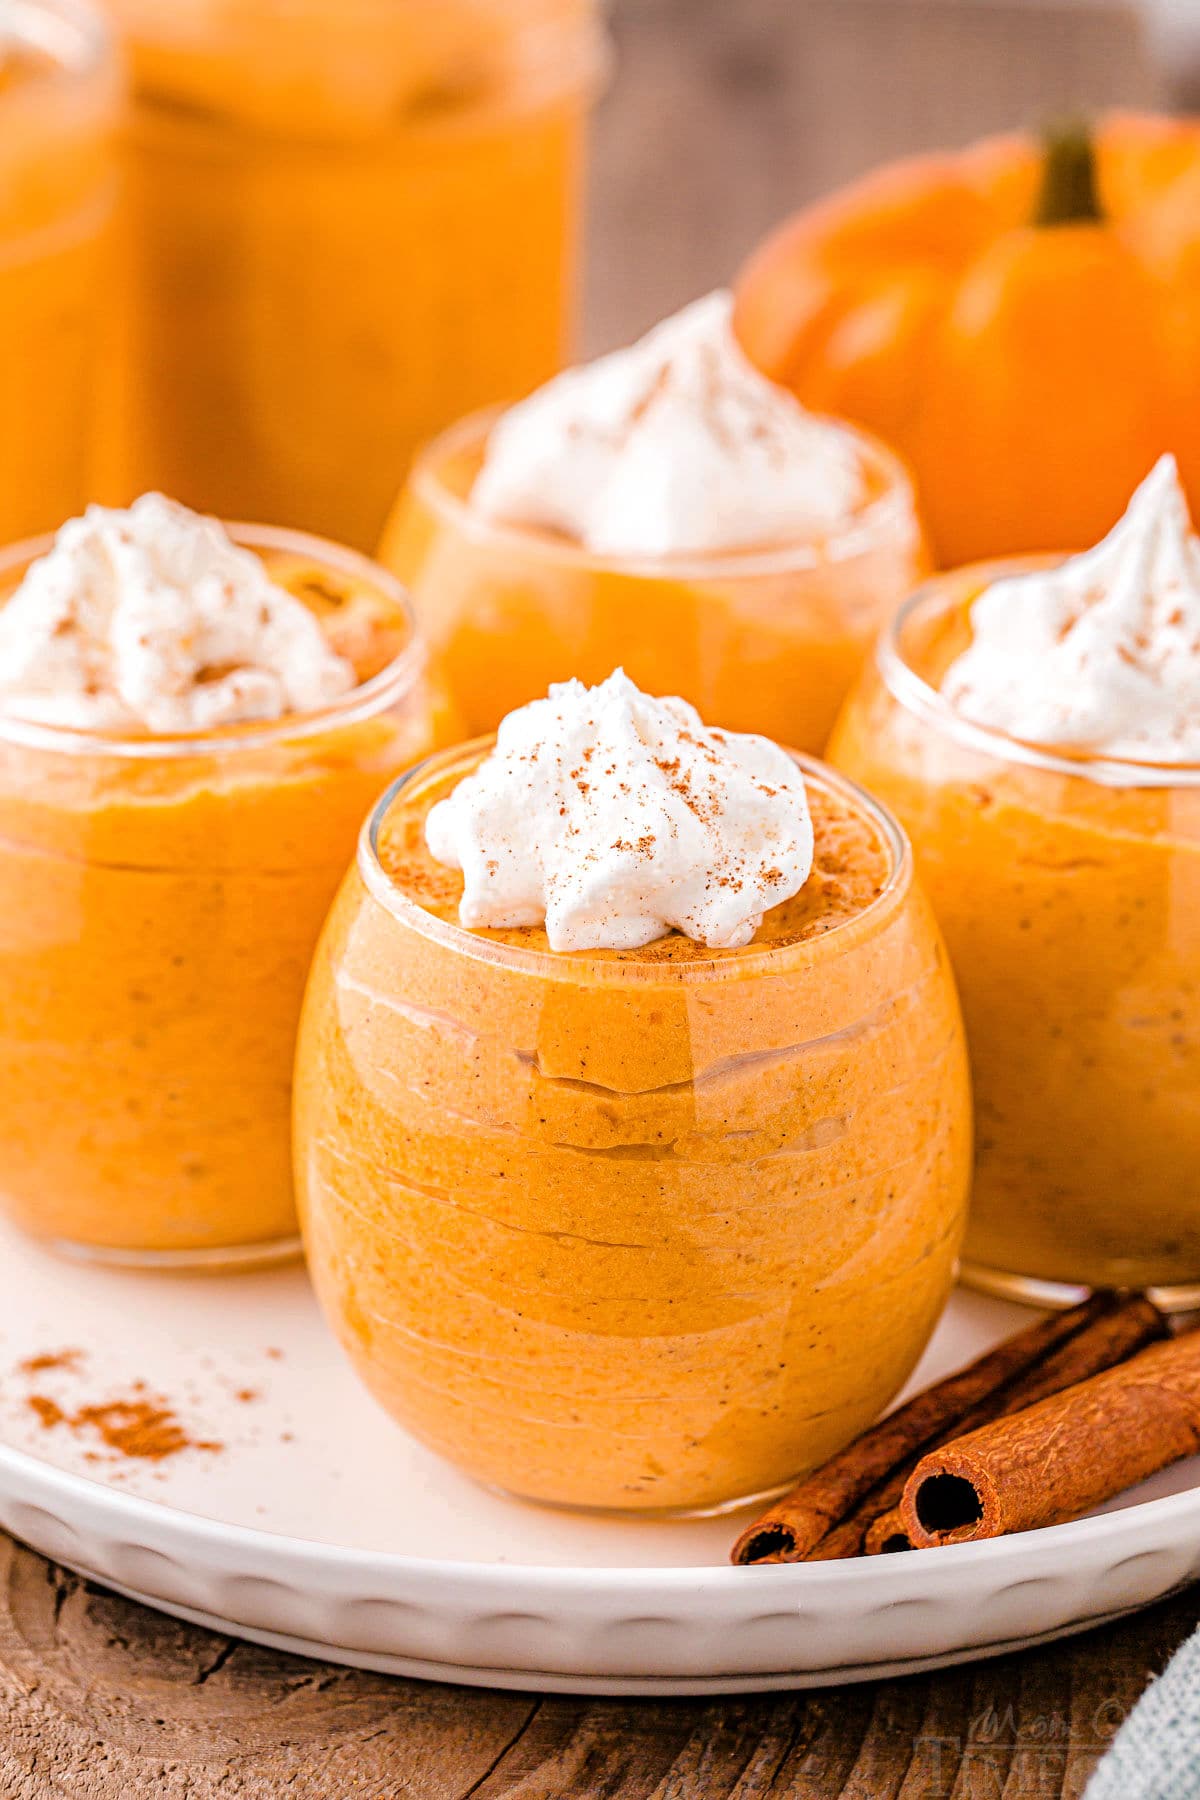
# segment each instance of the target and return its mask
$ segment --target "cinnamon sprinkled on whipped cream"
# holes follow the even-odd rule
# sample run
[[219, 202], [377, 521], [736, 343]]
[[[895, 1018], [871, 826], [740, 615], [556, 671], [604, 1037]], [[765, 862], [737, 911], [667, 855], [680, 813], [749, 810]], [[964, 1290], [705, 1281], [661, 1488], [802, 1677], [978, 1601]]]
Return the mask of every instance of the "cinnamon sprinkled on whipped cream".
[[970, 608], [974, 642], [948, 669], [941, 692], [963, 716], [1029, 742], [1132, 760], [1180, 763], [1200, 760], [1200, 539], [1193, 532], [1174, 457], [1164, 456], [1137, 490], [1123, 518], [1097, 547], [1050, 569], [995, 581]]
[[494, 751], [428, 814], [426, 841], [434, 860], [463, 872], [464, 886], [458, 917], [468, 929], [544, 926], [551, 950], [637, 949], [675, 929], [710, 948], [738, 948], [751, 942], [767, 910], [794, 896], [807, 881], [813, 862], [813, 830], [803, 778], [789, 755], [765, 738], [707, 729], [693, 707], [678, 698], [650, 699], [620, 671], [592, 689], [575, 680], [551, 687], [549, 696], [511, 713], [501, 724]]
[[93, 506], [60, 529], [50, 552], [31, 564], [18, 588], [0, 610], [0, 715], [72, 729], [172, 734], [320, 709], [357, 685], [354, 667], [330, 648], [316, 619], [304, 604], [272, 582], [260, 557], [233, 544], [220, 524], [156, 494], [146, 494], [125, 512]]
[[755, 370], [732, 335], [732, 296], [719, 290], [666, 320], [633, 346], [563, 373], [504, 415], [490, 435], [485, 462], [471, 493], [472, 508], [494, 521], [564, 533], [595, 554], [655, 558], [805, 542], [845, 523], [864, 500], [864, 480], [855, 441], [842, 427], [807, 413], [792, 395]]

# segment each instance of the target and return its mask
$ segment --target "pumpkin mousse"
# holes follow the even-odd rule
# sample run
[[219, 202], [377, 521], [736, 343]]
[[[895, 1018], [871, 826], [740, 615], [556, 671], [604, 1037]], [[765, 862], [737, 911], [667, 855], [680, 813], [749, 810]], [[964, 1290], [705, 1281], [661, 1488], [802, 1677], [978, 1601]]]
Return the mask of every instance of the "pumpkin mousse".
[[126, 133], [123, 276], [128, 288], [106, 457], [115, 499], [159, 484], [226, 517], [267, 519], [320, 531], [366, 550], [374, 546], [413, 451], [466, 410], [527, 391], [562, 365], [570, 343], [587, 115], [607, 62], [594, 0], [107, 0], [128, 48], [132, 91]]
[[288, 1121], [293, 1041], [310, 953], [368, 805], [399, 767], [431, 747], [435, 718], [401, 590], [364, 560], [297, 534], [238, 528], [236, 544], [219, 524], [151, 494], [123, 513], [93, 508], [43, 545], [17, 547], [0, 567], [0, 1205], [30, 1232], [80, 1254], [146, 1263], [241, 1262], [276, 1254], [294, 1240]]
[[103, 357], [102, 340], [114, 285], [109, 242], [118, 176], [115, 142], [121, 100], [117, 49], [100, 8], [82, 0], [19, 0], [0, 9], [0, 335], [5, 346], [0, 383], [0, 544], [51, 528], [85, 498]]
[[879, 624], [902, 602], [922, 568], [921, 539], [908, 478], [892, 454], [857, 430], [813, 414], [750, 365], [732, 336], [730, 295], [719, 291], [693, 303], [632, 346], [562, 374], [506, 413], [466, 419], [419, 458], [380, 555], [409, 585], [469, 729], [492, 732], [504, 715], [568, 676], [599, 683], [619, 661], [648, 692], [678, 691], [715, 724], [819, 752]]
[[566, 1505], [640, 1511], [710, 1510], [774, 1488], [844, 1444], [887, 1403], [919, 1356], [948, 1292], [962, 1223], [969, 1144], [965, 1059], [953, 981], [902, 839], [886, 815], [847, 781], [764, 740], [707, 729], [684, 701], [650, 699], [619, 673], [591, 691], [574, 681], [505, 719], [496, 742], [436, 758], [402, 779], [377, 807], [316, 955], [299, 1041], [296, 1113], [298, 1191], [313, 1281], [337, 1333], [365, 1381], [395, 1419], [472, 1476], [522, 1496]]
[[1184, 1288], [1200, 1283], [1200, 1033], [1200, 552], [1172, 459], [1164, 458], [1136, 493], [1124, 518], [1098, 547], [1078, 557], [973, 567], [936, 581], [910, 605], [848, 708], [831, 746], [832, 759], [891, 803], [907, 828], [958, 973], [970, 1041], [977, 1106], [977, 1166], [966, 1250], [973, 1278], [1007, 1292], [1038, 1293], [1031, 1283]]

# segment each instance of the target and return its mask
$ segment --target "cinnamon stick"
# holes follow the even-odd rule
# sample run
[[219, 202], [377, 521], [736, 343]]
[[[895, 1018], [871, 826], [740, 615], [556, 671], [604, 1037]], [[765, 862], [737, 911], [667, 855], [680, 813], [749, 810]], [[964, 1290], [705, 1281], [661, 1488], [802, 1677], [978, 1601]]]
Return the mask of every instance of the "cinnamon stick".
[[864, 1543], [865, 1554], [870, 1555], [888, 1554], [910, 1550], [914, 1547], [905, 1529], [898, 1507], [893, 1507], [872, 1522], [866, 1533]]
[[734, 1564], [806, 1560], [834, 1526], [842, 1522], [867, 1494], [930, 1445], [946, 1438], [972, 1410], [1046, 1357], [1054, 1349], [1118, 1307], [1115, 1295], [1102, 1291], [1076, 1307], [1036, 1322], [947, 1379], [919, 1393], [801, 1481], [740, 1535], [730, 1555]]
[[906, 1485], [900, 1516], [913, 1545], [923, 1547], [968, 1542], [1068, 1521], [1200, 1448], [1200, 1331], [1182, 1337], [1146, 1348], [1133, 1358], [1034, 1405], [948, 1443], [922, 1457]]
[[[1016, 1412], [1131, 1357], [1138, 1350], [1166, 1334], [1167, 1326], [1162, 1314], [1144, 1297], [1134, 1296], [1121, 1302], [1078, 1332], [1004, 1388], [974, 1408], [937, 1442], [942, 1443], [976, 1430], [993, 1419]], [[879, 1518], [896, 1513], [905, 1487], [920, 1455], [909, 1458], [863, 1500], [850, 1516], [826, 1535], [804, 1560], [828, 1560], [873, 1552], [870, 1540], [886, 1535], [889, 1551], [901, 1550], [899, 1521], [885, 1534], [874, 1531]]]

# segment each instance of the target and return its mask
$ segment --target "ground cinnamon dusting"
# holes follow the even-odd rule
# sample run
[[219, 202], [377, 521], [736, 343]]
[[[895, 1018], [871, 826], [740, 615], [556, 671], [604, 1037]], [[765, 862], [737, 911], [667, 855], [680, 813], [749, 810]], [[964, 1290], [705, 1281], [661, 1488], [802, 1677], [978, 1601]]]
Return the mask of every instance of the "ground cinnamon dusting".
[[82, 1350], [77, 1348], [69, 1348], [58, 1351], [42, 1353], [25, 1358], [17, 1366], [19, 1373], [27, 1376], [50, 1371], [65, 1371], [76, 1372], [84, 1354]]
[[[768, 910], [755, 944], [780, 949], [817, 938], [870, 905], [885, 887], [891, 858], [875, 822], [840, 793], [813, 782], [808, 789], [816, 839], [813, 870], [798, 894]], [[413, 809], [392, 808], [380, 833], [379, 854], [382, 869], [404, 893], [434, 917], [456, 922], [463, 883], [461, 873], [434, 862], [424, 841], [424, 819], [443, 791], [428, 792]], [[633, 951], [592, 951], [592, 959], [674, 964], [721, 960], [744, 952], [712, 949], [673, 931]], [[491, 941], [536, 949], [547, 947], [542, 927], [513, 927], [479, 931], [476, 935]], [[731, 864], [722, 861], [711, 870], [711, 880], [721, 887], [739, 879]], [[649, 854], [653, 850], [652, 833], [634, 842], [623, 837], [612, 847]], [[681, 762], [663, 757], [658, 766], [669, 781], [680, 773]], [[772, 870], [766, 876], [774, 885], [782, 872]]]
[[43, 1427], [48, 1429], [56, 1426], [63, 1422], [66, 1416], [60, 1406], [49, 1396], [36, 1394], [29, 1396], [27, 1404], [34, 1411]]
[[45, 1430], [65, 1425], [75, 1432], [95, 1431], [107, 1448], [126, 1458], [157, 1462], [187, 1449], [216, 1453], [225, 1447], [218, 1441], [192, 1438], [172, 1408], [164, 1403], [141, 1399], [118, 1399], [98, 1404], [82, 1405], [69, 1414], [50, 1396], [36, 1394], [28, 1396], [27, 1403]]

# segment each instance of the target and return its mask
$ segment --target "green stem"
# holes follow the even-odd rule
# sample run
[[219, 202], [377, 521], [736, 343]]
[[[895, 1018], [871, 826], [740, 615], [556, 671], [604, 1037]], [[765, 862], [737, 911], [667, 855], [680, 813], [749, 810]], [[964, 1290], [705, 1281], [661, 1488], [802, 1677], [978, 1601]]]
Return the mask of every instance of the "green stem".
[[1033, 221], [1039, 227], [1101, 222], [1104, 217], [1097, 190], [1095, 150], [1090, 129], [1086, 123], [1074, 122], [1047, 130], [1043, 137], [1043, 166], [1042, 181]]

